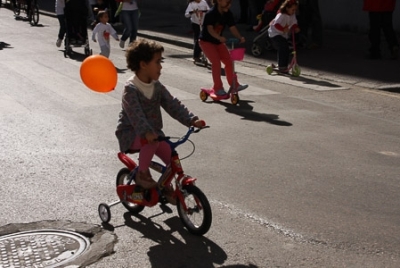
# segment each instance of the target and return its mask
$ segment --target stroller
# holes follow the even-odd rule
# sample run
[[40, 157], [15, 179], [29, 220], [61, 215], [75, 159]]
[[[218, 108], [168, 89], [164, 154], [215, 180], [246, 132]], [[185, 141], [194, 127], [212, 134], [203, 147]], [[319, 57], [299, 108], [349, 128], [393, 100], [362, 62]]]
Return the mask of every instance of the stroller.
[[84, 54], [87, 56], [92, 55], [92, 51], [90, 48], [89, 43], [87, 25], [88, 27], [88, 6], [88, 2], [85, 0], [66, 0], [64, 12], [65, 14], [66, 32], [65, 45], [64, 56], [67, 57], [67, 56], [72, 57], [73, 53], [72, 47], [84, 47]]
[[270, 22], [274, 19], [279, 8], [283, 1], [284, 0], [267, 0], [263, 10], [262, 14], [258, 15], [259, 23], [258, 25], [254, 27], [254, 30], [258, 32], [258, 34], [253, 40], [251, 51], [253, 55], [257, 57], [261, 55], [264, 50], [273, 50], [273, 47], [268, 35], [268, 31]]

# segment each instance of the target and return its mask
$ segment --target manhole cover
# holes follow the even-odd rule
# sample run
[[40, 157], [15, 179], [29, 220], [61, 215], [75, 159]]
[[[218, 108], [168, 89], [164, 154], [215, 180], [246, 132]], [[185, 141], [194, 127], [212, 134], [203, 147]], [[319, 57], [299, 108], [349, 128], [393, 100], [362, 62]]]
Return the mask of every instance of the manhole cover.
[[86, 250], [90, 244], [89, 240], [85, 237], [77, 233], [60, 230], [36, 230], [34, 231], [20, 232], [0, 237], [0, 267], [4, 268], [43, 267], [57, 267], [70, 261], [76, 258]]

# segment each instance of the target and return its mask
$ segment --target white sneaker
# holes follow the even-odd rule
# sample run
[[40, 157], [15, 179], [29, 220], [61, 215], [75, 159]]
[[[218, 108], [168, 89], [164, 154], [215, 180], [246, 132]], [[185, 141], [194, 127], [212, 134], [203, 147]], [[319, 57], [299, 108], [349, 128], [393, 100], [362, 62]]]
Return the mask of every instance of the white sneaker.
[[62, 39], [57, 39], [56, 44], [57, 47], [60, 47], [62, 42]]
[[120, 48], [124, 48], [125, 45], [125, 41], [124, 41], [121, 39], [119, 43]]

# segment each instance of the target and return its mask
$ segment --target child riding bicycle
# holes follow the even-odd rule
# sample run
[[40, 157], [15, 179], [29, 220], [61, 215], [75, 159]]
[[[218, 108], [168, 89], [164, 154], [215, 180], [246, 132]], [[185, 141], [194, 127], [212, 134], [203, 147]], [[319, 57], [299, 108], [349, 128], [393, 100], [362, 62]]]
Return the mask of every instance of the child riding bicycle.
[[[163, 84], [158, 80], [161, 74], [161, 70], [162, 54], [164, 50], [163, 46], [157, 42], [144, 39], [140, 39], [133, 42], [128, 48], [126, 52], [127, 67], [136, 74], [129, 78], [125, 85], [122, 100], [122, 108], [119, 117], [116, 133], [121, 152], [133, 152], [139, 150], [139, 171], [136, 177], [136, 183], [145, 189], [149, 189], [157, 186], [157, 184], [152, 178], [149, 169], [150, 162], [155, 154], [167, 165], [170, 163], [171, 155], [171, 149], [167, 142], [163, 141], [159, 142], [156, 140], [158, 136], [165, 136], [162, 130], [163, 124], [160, 107], [162, 108], [171, 116], [185, 126], [190, 126], [203, 127], [203, 121], [201, 120], [186, 108], [177, 98], [173, 97]], [[167, 190], [165, 196], [169, 202], [168, 196], [174, 192]]]

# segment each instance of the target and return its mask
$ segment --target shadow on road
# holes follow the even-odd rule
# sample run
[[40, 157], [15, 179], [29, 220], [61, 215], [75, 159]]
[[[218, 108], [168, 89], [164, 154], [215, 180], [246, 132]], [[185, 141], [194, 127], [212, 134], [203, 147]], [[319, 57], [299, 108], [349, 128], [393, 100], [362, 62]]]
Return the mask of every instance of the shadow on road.
[[253, 101], [241, 100], [236, 106], [231, 104], [231, 103], [219, 101], [209, 101], [205, 103], [218, 103], [226, 107], [225, 109], [228, 113], [235, 114], [242, 117], [241, 119], [246, 120], [258, 122], [264, 122], [279, 126], [292, 126], [292, 123], [284, 121], [279, 119], [279, 115], [271, 114], [259, 113], [253, 110], [254, 107], [250, 105]]
[[[199, 264], [203, 267], [214, 267], [214, 263], [221, 265], [227, 258], [225, 251], [212, 241], [202, 236], [194, 236], [184, 229], [180, 220], [177, 216], [168, 219], [163, 222], [170, 227], [170, 230], [166, 230], [159, 224], [141, 215], [132, 215], [129, 213], [124, 213], [125, 225], [143, 234], [144, 238], [150, 239], [159, 244], [149, 248], [148, 254], [152, 267], [184, 267], [187, 263]], [[176, 231], [183, 239], [179, 239], [172, 235]]]
[[14, 48], [10, 46], [10, 44], [4, 42], [0, 42], [0, 50], [3, 50], [5, 48]]

